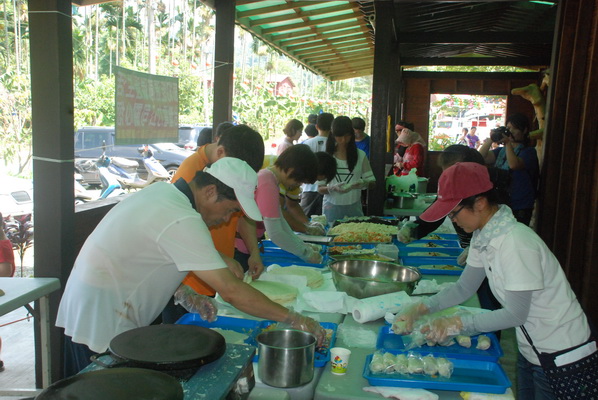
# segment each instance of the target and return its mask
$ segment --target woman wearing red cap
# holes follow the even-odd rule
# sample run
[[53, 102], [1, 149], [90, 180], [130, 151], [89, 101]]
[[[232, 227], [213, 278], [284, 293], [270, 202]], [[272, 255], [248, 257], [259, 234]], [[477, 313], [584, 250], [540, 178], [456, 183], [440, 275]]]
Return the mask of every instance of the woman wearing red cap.
[[[581, 345], [579, 353], [568, 362], [574, 362], [591, 355], [597, 363], [596, 342], [592, 339], [589, 323], [556, 258], [536, 233], [525, 225], [516, 221], [510, 208], [499, 203], [486, 167], [476, 163], [458, 163], [444, 171], [439, 180], [438, 200], [421, 215], [422, 220], [432, 222], [446, 216], [466, 231], [473, 232], [466, 268], [455, 285], [421, 302], [413, 303], [398, 313], [394, 325], [395, 333], [404, 333], [414, 330], [423, 333], [429, 342], [444, 343], [458, 335], [470, 335], [516, 327], [519, 351], [518, 368], [518, 399], [556, 399], [534, 349], [524, 335], [522, 327], [527, 331], [536, 349], [542, 353], [552, 353]], [[458, 312], [452, 316], [420, 319], [423, 315], [436, 312], [461, 303], [473, 295], [485, 277], [489, 278], [490, 289], [504, 308], [476, 315]], [[571, 398], [593, 395], [581, 392], [585, 385], [567, 388], [578, 391]]]

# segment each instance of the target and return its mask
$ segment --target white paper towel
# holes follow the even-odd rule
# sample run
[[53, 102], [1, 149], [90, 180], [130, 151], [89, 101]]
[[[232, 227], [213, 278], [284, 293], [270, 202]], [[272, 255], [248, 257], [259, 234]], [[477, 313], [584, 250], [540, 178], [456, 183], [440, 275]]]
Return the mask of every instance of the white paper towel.
[[354, 320], [360, 323], [364, 323], [382, 318], [387, 312], [396, 313], [399, 309], [401, 305], [412, 302], [410, 297], [406, 292], [403, 291], [362, 299], [356, 302], [352, 311]]

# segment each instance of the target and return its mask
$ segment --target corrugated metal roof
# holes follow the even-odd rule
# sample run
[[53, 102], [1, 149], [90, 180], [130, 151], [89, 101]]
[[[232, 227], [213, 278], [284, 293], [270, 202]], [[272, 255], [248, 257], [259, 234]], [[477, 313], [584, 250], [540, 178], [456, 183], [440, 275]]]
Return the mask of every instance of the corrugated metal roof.
[[236, 6], [238, 24], [295, 61], [314, 72], [331, 80], [336, 80], [369, 75], [373, 72], [374, 47], [372, 30], [361, 7], [362, 2], [348, 1], [298, 1], [268, 0], [256, 1], [238, 0]]
[[[405, 66], [432, 65], [508, 65], [540, 69], [549, 67], [557, 6], [548, 2], [518, 1], [414, 1], [394, 0], [394, 25], [401, 64]], [[336, 80], [372, 74], [374, 57], [374, 28], [370, 21], [375, 21], [374, 0], [347, 1], [238, 0], [236, 6], [238, 24], [278, 50], [314, 72], [331, 80]]]

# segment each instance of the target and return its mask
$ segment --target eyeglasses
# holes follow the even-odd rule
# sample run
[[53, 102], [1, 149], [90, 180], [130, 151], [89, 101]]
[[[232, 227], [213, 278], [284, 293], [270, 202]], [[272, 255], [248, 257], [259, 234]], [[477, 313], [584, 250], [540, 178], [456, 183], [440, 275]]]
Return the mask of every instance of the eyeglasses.
[[452, 220], [457, 217], [457, 216], [465, 207], [465, 205], [462, 205], [458, 210], [450, 213], [446, 216], [451, 220]]

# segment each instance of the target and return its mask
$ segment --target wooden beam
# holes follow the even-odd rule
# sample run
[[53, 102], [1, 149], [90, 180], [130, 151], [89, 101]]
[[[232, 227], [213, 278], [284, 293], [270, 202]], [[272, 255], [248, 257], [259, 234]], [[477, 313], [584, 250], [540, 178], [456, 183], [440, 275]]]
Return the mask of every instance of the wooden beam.
[[424, 44], [428, 43], [441, 44], [466, 44], [470, 43], [493, 44], [552, 44], [553, 32], [489, 32], [477, 31], [475, 32], [399, 32], [397, 36], [398, 43], [410, 43], [415, 44], [419, 43]]
[[492, 57], [431, 57], [427, 58], [423, 57], [405, 57], [401, 59], [403, 67], [412, 66], [428, 66], [445, 65], [454, 66], [458, 65], [475, 66], [544, 66], [546, 67], [550, 65], [550, 60], [536, 57], [531, 57], [527, 58], [519, 57], [500, 58]]

